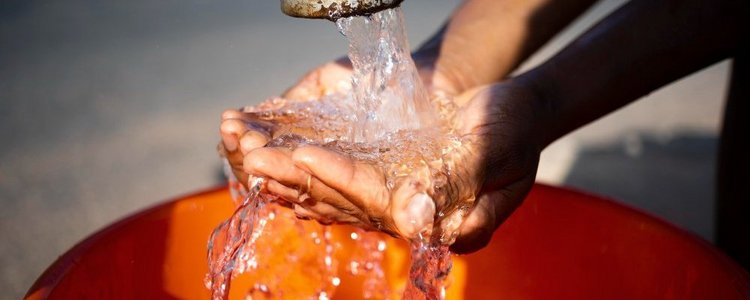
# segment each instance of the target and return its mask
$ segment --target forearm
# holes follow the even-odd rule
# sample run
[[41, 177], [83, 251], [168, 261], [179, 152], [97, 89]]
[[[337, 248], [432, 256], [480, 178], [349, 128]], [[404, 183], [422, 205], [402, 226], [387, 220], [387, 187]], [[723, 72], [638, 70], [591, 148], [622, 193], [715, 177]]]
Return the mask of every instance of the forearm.
[[747, 5], [741, 1], [693, 0], [670, 1], [634, 0], [612, 14], [544, 64], [520, 76], [517, 81], [531, 83], [541, 96], [543, 112], [540, 116], [540, 146], [544, 147], [556, 139], [584, 125], [625, 105], [670, 82], [732, 55], [740, 42]]
[[477, 86], [502, 80], [527, 58], [590, 6], [596, 0], [467, 0], [456, 10], [444, 28], [417, 51], [417, 56], [431, 56], [436, 72], [452, 83], [455, 93]]

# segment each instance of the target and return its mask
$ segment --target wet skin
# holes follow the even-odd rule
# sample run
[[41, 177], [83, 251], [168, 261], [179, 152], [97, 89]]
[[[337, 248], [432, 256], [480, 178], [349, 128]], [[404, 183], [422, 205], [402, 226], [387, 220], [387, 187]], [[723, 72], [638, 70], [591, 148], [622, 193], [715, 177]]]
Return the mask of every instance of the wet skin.
[[[629, 103], [662, 86], [722, 59], [736, 55], [742, 37], [746, 36], [748, 4], [742, 1], [722, 0], [717, 1], [701, 0], [665, 1], [634, 0], [626, 4], [542, 65], [512, 79], [500, 82], [529, 55], [594, 2], [550, 0], [523, 1], [467, 0], [460, 6], [444, 29], [417, 52], [415, 59], [424, 80], [432, 90], [442, 90], [454, 96], [460, 108], [454, 125], [458, 132], [470, 139], [455, 155], [458, 195], [476, 195], [475, 204], [459, 231], [458, 239], [451, 249], [457, 252], [475, 251], [486, 245], [494, 231], [523, 199], [533, 183], [541, 150], [558, 138]], [[267, 189], [292, 203], [300, 216], [313, 218], [325, 223], [342, 222], [377, 229], [408, 238], [414, 235], [404, 215], [413, 197], [431, 192], [424, 187], [430, 184], [419, 175], [390, 191], [384, 187], [382, 171], [373, 166], [318, 147], [303, 147], [293, 150], [265, 147], [274, 128], [238, 111], [226, 111], [223, 116], [221, 130], [224, 150], [238, 178], [245, 181], [249, 175], [270, 177]], [[336, 88], [336, 83], [349, 76], [345, 64], [327, 64], [311, 73], [287, 92], [287, 96], [303, 99], [313, 98]], [[310, 177], [309, 200], [297, 194], [300, 187], [307, 186]]]

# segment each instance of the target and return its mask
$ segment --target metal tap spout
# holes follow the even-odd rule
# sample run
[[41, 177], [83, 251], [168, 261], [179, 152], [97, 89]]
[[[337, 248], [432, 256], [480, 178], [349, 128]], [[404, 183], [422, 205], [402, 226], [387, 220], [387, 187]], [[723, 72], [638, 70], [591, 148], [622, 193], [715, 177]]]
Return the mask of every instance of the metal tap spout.
[[403, 0], [281, 0], [281, 8], [284, 13], [293, 17], [305, 18], [328, 19], [334, 21], [339, 18], [360, 15], [368, 15], [390, 8], [399, 6]]

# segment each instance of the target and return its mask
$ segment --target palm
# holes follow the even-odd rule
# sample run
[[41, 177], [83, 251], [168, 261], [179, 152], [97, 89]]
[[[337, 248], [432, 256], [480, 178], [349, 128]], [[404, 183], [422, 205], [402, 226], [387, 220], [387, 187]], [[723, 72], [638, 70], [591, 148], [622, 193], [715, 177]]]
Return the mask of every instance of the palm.
[[[246, 181], [247, 174], [269, 177], [267, 190], [292, 203], [298, 216], [312, 218], [325, 223], [348, 223], [405, 237], [412, 237], [421, 225], [430, 222], [437, 208], [428, 196], [429, 176], [421, 176], [419, 170], [407, 177], [391, 190], [386, 187], [384, 171], [376, 166], [318, 147], [308, 146], [299, 148], [293, 151], [282, 148], [262, 147], [269, 139], [273, 128], [260, 126], [240, 112], [227, 112], [222, 127], [224, 141], [234, 138], [240, 146], [234, 151], [226, 151], [237, 176]], [[518, 109], [517, 101], [502, 101], [520, 97], [510, 89], [501, 87], [485, 88], [462, 94], [456, 101], [463, 106], [456, 119], [455, 127], [471, 141], [455, 152], [452, 183], [459, 191], [453, 195], [466, 198], [477, 196], [475, 207], [465, 220], [454, 248], [461, 252], [476, 250], [489, 240], [493, 231], [521, 200], [533, 182], [539, 151], [529, 148], [524, 140], [524, 115], [513, 112]], [[287, 92], [286, 97], [298, 99], [316, 98], [336, 89], [340, 81], [347, 79], [351, 71], [341, 65], [328, 64], [309, 74], [297, 85]], [[430, 76], [429, 70], [421, 75]]]
[[507, 84], [499, 84], [480, 88], [465, 93], [458, 98], [458, 102], [465, 102], [455, 125], [463, 133], [472, 137], [474, 142], [466, 152], [464, 165], [469, 167], [474, 179], [482, 187], [478, 189], [474, 208], [465, 220], [460, 230], [457, 241], [452, 247], [453, 251], [463, 253], [475, 251], [485, 246], [490, 240], [495, 229], [509, 216], [525, 197], [534, 182], [541, 148], [536, 147], [533, 110], [534, 96], [527, 89]]

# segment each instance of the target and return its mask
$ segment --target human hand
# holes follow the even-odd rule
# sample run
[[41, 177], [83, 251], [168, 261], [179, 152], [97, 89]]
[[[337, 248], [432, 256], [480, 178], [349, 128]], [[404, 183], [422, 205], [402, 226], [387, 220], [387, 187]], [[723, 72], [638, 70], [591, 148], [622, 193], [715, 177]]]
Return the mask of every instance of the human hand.
[[456, 253], [469, 253], [479, 250], [489, 243], [495, 230], [507, 219], [526, 196], [533, 185], [537, 171], [540, 153], [545, 145], [541, 135], [543, 129], [540, 120], [543, 110], [542, 101], [532, 89], [524, 84], [511, 80], [506, 82], [482, 87], [468, 92], [458, 98], [458, 102], [469, 100], [463, 107], [458, 118], [457, 129], [467, 135], [472, 136], [476, 142], [465, 155], [475, 155], [467, 160], [475, 162], [471, 165], [476, 180], [483, 183], [477, 193], [474, 207], [465, 219], [460, 229], [456, 240], [450, 249]]
[[[244, 156], [254, 149], [262, 147], [270, 140], [272, 131], [277, 125], [260, 119], [254, 115], [245, 111], [247, 109], [230, 109], [223, 112], [220, 130], [222, 140], [218, 145], [219, 153], [227, 159], [234, 175], [242, 185], [246, 185], [249, 176], [243, 169]], [[347, 59], [343, 58], [322, 65], [305, 74], [300, 80], [281, 95], [281, 98], [293, 101], [305, 101], [317, 99], [325, 95], [341, 91], [350, 80], [352, 73], [351, 63]], [[257, 109], [273, 109], [274, 101], [266, 101]]]
[[[432, 221], [435, 212], [448, 203], [433, 203], [430, 176], [421, 169], [404, 178], [392, 189], [386, 188], [383, 170], [372, 164], [355, 160], [343, 154], [315, 146], [305, 146], [293, 150], [277, 147], [257, 148], [268, 141], [269, 134], [250, 129], [246, 135], [256, 149], [249, 151], [244, 159], [243, 173], [267, 177], [267, 190], [294, 205], [297, 216], [315, 219], [323, 223], [348, 223], [405, 237], [413, 237], [417, 228]], [[453, 250], [460, 253], [475, 251], [486, 245], [495, 230], [520, 202], [533, 184], [540, 150], [535, 139], [535, 104], [534, 93], [518, 84], [507, 83], [478, 88], [457, 97], [457, 104], [462, 105], [454, 125], [467, 141], [455, 154], [452, 160], [451, 195], [464, 200], [476, 196], [475, 204], [460, 228]], [[414, 216], [427, 217], [420, 220]]]
[[[268, 142], [275, 127], [273, 123], [261, 120], [252, 114], [245, 112], [245, 109], [230, 109], [223, 112], [220, 130], [222, 141], [218, 145], [219, 153], [227, 159], [234, 175], [243, 186], [247, 184], [248, 175], [243, 169], [243, 157], [253, 149], [262, 147]], [[319, 99], [326, 95], [344, 91], [350, 87], [352, 72], [352, 66], [348, 58], [344, 57], [324, 64], [312, 70], [305, 75], [295, 84], [282, 94], [281, 98], [291, 101], [305, 101]], [[412, 55], [422, 81], [431, 93], [439, 91], [448, 95], [457, 94], [459, 77], [452, 73], [450, 68], [441, 68], [441, 72], [436, 70], [435, 64], [438, 58], [438, 49], [434, 47], [426, 47]], [[275, 108], [273, 102], [267, 101], [256, 110], [263, 110]]]

